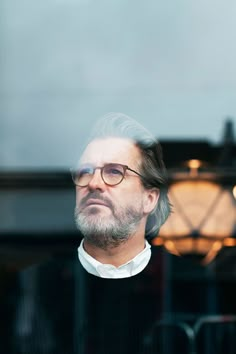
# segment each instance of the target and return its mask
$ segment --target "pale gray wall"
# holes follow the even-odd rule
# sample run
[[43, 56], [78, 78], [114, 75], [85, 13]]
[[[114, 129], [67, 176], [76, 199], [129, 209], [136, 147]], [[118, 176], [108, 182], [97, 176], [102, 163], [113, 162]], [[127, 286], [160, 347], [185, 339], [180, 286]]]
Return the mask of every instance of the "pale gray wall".
[[97, 118], [110, 111], [121, 111], [134, 117], [151, 129], [158, 138], [205, 138], [217, 142], [221, 139], [224, 120], [228, 114], [236, 118], [236, 4], [235, 0], [151, 0], [147, 1], [127, 0], [44, 0], [40, 1], [24, 0], [1, 0], [0, 11], [1, 48], [0, 75], [0, 169], [9, 168], [33, 168], [40, 167], [55, 168], [60, 167], [67, 168], [74, 162], [86, 134]]

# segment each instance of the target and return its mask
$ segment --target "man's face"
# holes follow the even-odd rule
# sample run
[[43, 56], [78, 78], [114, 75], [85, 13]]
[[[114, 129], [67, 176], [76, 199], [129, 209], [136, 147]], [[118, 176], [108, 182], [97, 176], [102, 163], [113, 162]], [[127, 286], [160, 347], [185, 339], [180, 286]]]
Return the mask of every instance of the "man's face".
[[[85, 187], [80, 187], [76, 186], [76, 198], [75, 219], [78, 227], [84, 235], [87, 241], [101, 248], [114, 247], [125, 241], [130, 237], [138, 232], [144, 233], [146, 218], [148, 213], [146, 208], [147, 192], [141, 182], [140, 177], [131, 171], [127, 170], [124, 179], [120, 184], [113, 186], [106, 185], [102, 179], [100, 169], [96, 169], [90, 183]], [[108, 163], [119, 163], [125, 165], [139, 172], [139, 167], [141, 163], [141, 154], [137, 146], [130, 140], [119, 138], [106, 138], [92, 141], [85, 150], [80, 161], [80, 165], [86, 164], [90, 164], [96, 167], [101, 167]]]

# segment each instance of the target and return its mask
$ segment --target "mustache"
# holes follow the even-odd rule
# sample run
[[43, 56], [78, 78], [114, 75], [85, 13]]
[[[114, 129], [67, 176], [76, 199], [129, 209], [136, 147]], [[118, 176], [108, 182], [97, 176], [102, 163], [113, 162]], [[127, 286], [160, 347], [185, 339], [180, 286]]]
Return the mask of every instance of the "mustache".
[[80, 208], [82, 208], [86, 206], [86, 204], [89, 200], [90, 199], [95, 199], [99, 200], [103, 202], [113, 211], [114, 211], [114, 207], [112, 202], [107, 198], [101, 195], [100, 192], [96, 191], [95, 191], [88, 193], [83, 199], [82, 197], [80, 204]]

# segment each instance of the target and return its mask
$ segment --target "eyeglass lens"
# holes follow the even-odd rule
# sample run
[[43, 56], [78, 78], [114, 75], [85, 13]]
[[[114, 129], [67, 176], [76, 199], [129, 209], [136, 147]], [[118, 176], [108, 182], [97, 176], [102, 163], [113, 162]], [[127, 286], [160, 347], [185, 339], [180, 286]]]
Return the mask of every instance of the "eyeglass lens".
[[76, 185], [83, 187], [83, 186], [87, 186], [93, 177], [95, 170], [99, 168], [101, 171], [101, 175], [104, 182], [109, 185], [115, 185], [120, 183], [123, 179], [125, 170], [124, 171], [124, 166], [119, 164], [107, 164], [102, 167], [103, 168], [99, 167], [96, 168], [90, 165], [85, 165], [78, 169], [73, 178]]

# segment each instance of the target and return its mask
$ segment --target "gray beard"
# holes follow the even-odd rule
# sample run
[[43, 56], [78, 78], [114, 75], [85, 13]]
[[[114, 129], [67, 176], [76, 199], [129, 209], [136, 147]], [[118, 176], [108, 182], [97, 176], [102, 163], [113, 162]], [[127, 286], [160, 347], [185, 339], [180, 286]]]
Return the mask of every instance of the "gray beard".
[[75, 211], [75, 221], [77, 228], [81, 231], [84, 236], [85, 240], [91, 244], [97, 247], [105, 250], [109, 248], [114, 248], [125, 242], [132, 237], [136, 230], [139, 225], [142, 218], [142, 207], [138, 210], [132, 207], [129, 207], [117, 215], [114, 214], [106, 220], [97, 213], [92, 213], [88, 215], [82, 212], [80, 212], [76, 206]]

